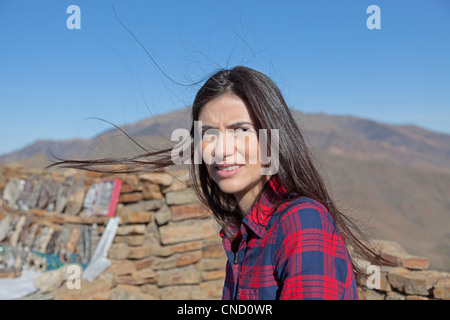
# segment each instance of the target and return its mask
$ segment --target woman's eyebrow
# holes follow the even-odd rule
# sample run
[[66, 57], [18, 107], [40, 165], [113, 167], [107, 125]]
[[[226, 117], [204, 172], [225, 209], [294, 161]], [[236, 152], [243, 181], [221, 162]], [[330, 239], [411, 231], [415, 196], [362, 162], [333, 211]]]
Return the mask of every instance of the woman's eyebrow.
[[243, 125], [248, 125], [252, 126], [254, 125], [250, 122], [244, 121], [240, 121], [233, 123], [227, 126], [227, 128], [232, 128], [239, 127]]
[[[237, 121], [239, 122], [232, 123], [227, 126], [227, 128], [234, 128], [239, 127], [243, 125], [248, 125], [253, 127], [253, 124], [251, 122], [243, 121]], [[207, 124], [205, 125], [202, 124], [202, 130], [207, 131], [205, 130], [214, 129], [218, 129], [212, 126]]]
[[205, 131], [211, 129], [218, 129], [210, 125], [203, 125], [202, 123], [201, 128], [204, 132]]

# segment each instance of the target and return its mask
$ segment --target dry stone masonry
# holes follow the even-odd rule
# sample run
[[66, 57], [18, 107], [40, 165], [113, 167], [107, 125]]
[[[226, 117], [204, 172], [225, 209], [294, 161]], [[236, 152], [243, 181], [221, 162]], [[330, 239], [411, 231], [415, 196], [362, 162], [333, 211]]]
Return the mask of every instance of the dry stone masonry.
[[[378, 266], [378, 270], [370, 269], [368, 262], [355, 259], [353, 260], [367, 270], [368, 278], [358, 287], [360, 299], [371, 300], [450, 300], [450, 273], [434, 270], [428, 270], [429, 261], [428, 258], [415, 256], [409, 254], [397, 243], [393, 241], [381, 240], [373, 240], [373, 246], [376, 250], [385, 260], [387, 265]], [[374, 277], [376, 271], [379, 271], [379, 278]]]
[[[218, 234], [218, 228], [207, 209], [200, 204], [189, 184], [188, 171], [161, 172], [127, 175], [110, 175], [69, 170], [42, 172], [16, 168], [2, 167], [0, 171], [0, 278], [17, 278], [25, 269], [41, 272], [34, 282], [37, 291], [21, 299], [101, 299], [105, 300], [128, 299], [220, 299], [225, 273], [226, 258]], [[381, 266], [378, 286], [374, 289], [370, 283], [361, 283], [359, 290], [360, 299], [450, 299], [450, 273], [428, 270], [428, 259], [409, 255], [397, 243], [389, 241], [374, 241], [376, 248], [393, 266]], [[119, 223], [106, 256], [109, 266], [94, 279], [88, 280], [80, 276], [74, 280], [74, 270], [85, 272], [99, 243], [106, 231], [107, 223], [114, 217], [119, 217]], [[367, 267], [364, 261], [354, 260]]]

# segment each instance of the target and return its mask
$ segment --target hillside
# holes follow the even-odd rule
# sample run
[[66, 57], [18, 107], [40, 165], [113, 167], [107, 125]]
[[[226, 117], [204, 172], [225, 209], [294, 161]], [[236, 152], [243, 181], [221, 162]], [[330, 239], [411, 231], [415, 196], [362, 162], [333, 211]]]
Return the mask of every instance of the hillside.
[[319, 149], [328, 151], [333, 154], [347, 156], [360, 159], [369, 159], [388, 160], [396, 163], [409, 165], [417, 167], [442, 168], [450, 169], [450, 135], [437, 133], [414, 126], [390, 125], [370, 120], [347, 116], [332, 116], [324, 114], [303, 114], [297, 113], [298, 121], [306, 130], [310, 142]]
[[[104, 132], [89, 140], [75, 139], [59, 141], [47, 140], [41, 140], [34, 142], [20, 150], [12, 152], [8, 154], [0, 155], [0, 164], [4, 165], [13, 163], [20, 164], [21, 161], [40, 154], [52, 159], [56, 157], [75, 159], [97, 158], [102, 157], [130, 155], [142, 151], [135, 144], [131, 144], [126, 135], [117, 129], [111, 123], [111, 129]], [[158, 147], [165, 141], [169, 141], [171, 132], [176, 128], [187, 127], [188, 116], [188, 110], [184, 109], [159, 116], [155, 118], [148, 118], [132, 124], [121, 126], [121, 129], [146, 147]], [[31, 161], [39, 167], [44, 161]], [[164, 135], [167, 139], [160, 139]]]
[[[424, 168], [445, 168], [450, 169], [450, 135], [433, 132], [414, 126], [407, 126], [391, 125], [365, 119], [348, 116], [333, 116], [325, 114], [306, 114], [294, 110], [294, 116], [304, 132], [307, 139], [317, 149], [327, 151], [335, 155], [341, 155], [359, 159], [369, 159], [388, 160], [392, 162]], [[49, 156], [53, 154], [60, 157], [79, 159], [129, 155], [142, 151], [121, 132], [111, 125], [111, 129], [89, 140], [76, 139], [61, 141], [37, 141], [20, 150], [4, 155], [0, 155], [0, 164], [6, 164], [28, 158], [39, 153]], [[124, 125], [120, 128], [146, 148], [158, 147], [170, 141], [170, 133], [177, 128], [189, 128], [190, 111], [186, 108], [152, 118], [148, 118], [132, 124]]]
[[343, 211], [359, 220], [369, 236], [373, 238], [394, 240], [400, 243], [407, 251], [417, 255], [428, 256], [432, 266], [438, 269], [450, 270], [450, 171], [444, 170], [411, 167], [381, 160], [367, 160], [353, 159], [347, 156], [334, 155], [324, 152], [319, 156], [322, 161], [322, 169], [335, 199]]
[[[314, 148], [321, 169], [340, 207], [350, 215], [361, 219], [369, 234], [376, 238], [390, 239], [399, 242], [409, 253], [430, 257], [430, 267], [450, 271], [450, 184], [450, 135], [437, 133], [413, 126], [397, 126], [349, 116], [334, 116], [323, 114], [306, 114], [294, 112], [300, 126], [304, 128], [307, 139]], [[130, 155], [141, 151], [138, 146], [132, 144], [124, 134], [113, 128], [91, 140], [49, 141], [42, 141], [34, 143], [19, 151], [0, 157], [2, 164], [42, 167], [48, 163], [46, 156], [54, 155], [67, 158], [93, 158]], [[146, 119], [121, 128], [146, 148], [162, 146], [170, 140], [170, 133], [177, 128], [189, 128], [189, 109], [183, 109], [151, 119]]]

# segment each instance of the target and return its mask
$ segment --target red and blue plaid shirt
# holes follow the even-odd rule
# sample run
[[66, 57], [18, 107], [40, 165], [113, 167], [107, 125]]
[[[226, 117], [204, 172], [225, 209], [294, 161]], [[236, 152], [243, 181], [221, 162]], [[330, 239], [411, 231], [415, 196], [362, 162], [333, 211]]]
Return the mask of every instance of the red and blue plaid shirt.
[[223, 300], [237, 299], [248, 300], [261, 299], [265, 300], [284, 299], [358, 299], [356, 282], [351, 261], [344, 242], [325, 207], [318, 202], [292, 193], [289, 200], [283, 203], [274, 211], [275, 200], [280, 198], [280, 192], [286, 191], [276, 178], [272, 178], [265, 186], [259, 201], [244, 218], [240, 229], [242, 240], [236, 253], [232, 251], [230, 241], [225, 235], [224, 230], [220, 232], [227, 257], [226, 274], [223, 292]]

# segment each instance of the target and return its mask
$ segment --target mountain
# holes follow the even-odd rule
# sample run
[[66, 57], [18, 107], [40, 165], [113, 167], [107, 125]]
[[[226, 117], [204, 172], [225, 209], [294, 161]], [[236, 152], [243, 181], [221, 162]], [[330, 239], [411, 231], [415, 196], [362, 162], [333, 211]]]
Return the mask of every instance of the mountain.
[[85, 149], [87, 141], [80, 139], [71, 139], [73, 140], [60, 141], [44, 140], [40, 140], [33, 143], [27, 146], [20, 150], [7, 154], [0, 156], [0, 163], [6, 164], [17, 161], [25, 159], [40, 154], [50, 156], [52, 153], [57, 155], [62, 154], [72, 157], [77, 155], [79, 151]]
[[[307, 114], [294, 111], [294, 115], [300, 126], [317, 159], [319, 168], [322, 172], [339, 207], [350, 216], [359, 220], [369, 236], [397, 241], [410, 253], [430, 257], [430, 267], [450, 271], [450, 136], [413, 126], [392, 125], [350, 116], [338, 116], [323, 114]], [[0, 156], [0, 163], [42, 167], [47, 164], [52, 152], [55, 156], [78, 159], [133, 155], [142, 151], [138, 145], [130, 142], [129, 138], [112, 125], [111, 129], [90, 140], [46, 141], [39, 141], [11, 154]], [[170, 133], [177, 128], [189, 128], [190, 113], [187, 108], [120, 127], [144, 148], [150, 148], [165, 146], [170, 142]]]
[[353, 158], [366, 159], [388, 160], [396, 163], [410, 165], [418, 167], [446, 168], [450, 169], [450, 135], [437, 133], [414, 126], [408, 125], [390, 125], [370, 120], [347, 116], [332, 116], [324, 114], [310, 114], [304, 115], [297, 113], [298, 121], [305, 128], [311, 144], [322, 150], [326, 150], [333, 154], [342, 155], [347, 155]]
[[188, 128], [189, 114], [189, 109], [183, 109], [152, 118], [144, 119], [135, 123], [121, 126], [119, 130], [111, 123], [111, 129], [104, 132], [89, 140], [80, 139], [62, 140], [64, 141], [41, 140], [35, 142], [27, 146], [20, 150], [12, 152], [8, 154], [0, 155], [0, 165], [11, 165], [15, 164], [20, 165], [27, 160], [27, 166], [36, 167], [42, 167], [50, 163], [49, 159], [59, 158], [74, 159], [98, 158], [136, 154], [142, 151], [136, 144], [130, 142], [126, 134], [132, 137], [140, 144], [144, 145], [148, 148], [157, 147], [164, 145], [170, 141], [170, 135], [173, 130], [177, 128]]
[[[346, 156], [363, 160], [386, 160], [396, 163], [425, 168], [445, 168], [450, 169], [450, 135], [433, 132], [414, 126], [391, 125], [365, 119], [348, 116], [335, 116], [324, 114], [306, 114], [294, 110], [294, 116], [305, 134], [307, 141], [317, 149], [326, 151], [332, 154]], [[136, 154], [142, 151], [136, 144], [130, 144], [130, 140], [121, 132], [111, 124], [111, 129], [102, 133], [90, 140], [77, 139], [61, 141], [37, 141], [22, 149], [5, 155], [0, 155], [0, 163], [5, 164], [22, 160], [40, 153], [50, 157], [54, 154], [59, 157], [78, 159]], [[146, 148], [156, 147], [169, 144], [171, 132], [177, 128], [189, 128], [190, 111], [186, 108], [152, 118], [148, 118], [135, 123], [121, 126], [122, 130], [135, 139]]]

